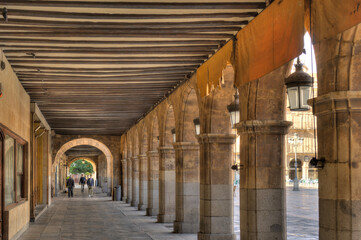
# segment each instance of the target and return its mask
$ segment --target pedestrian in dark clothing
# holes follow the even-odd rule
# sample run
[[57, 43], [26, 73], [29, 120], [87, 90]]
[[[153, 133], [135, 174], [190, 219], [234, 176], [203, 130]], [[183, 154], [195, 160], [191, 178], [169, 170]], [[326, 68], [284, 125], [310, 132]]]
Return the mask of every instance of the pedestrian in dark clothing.
[[79, 182], [81, 185], [81, 192], [84, 192], [84, 188], [86, 181], [86, 179], [83, 174], [81, 174], [81, 178], [80, 178]]
[[74, 185], [75, 187], [74, 181], [72, 177], [72, 175], [70, 175], [68, 180], [67, 181], [66, 185], [68, 189], [68, 198], [73, 197], [73, 191]]
[[88, 191], [89, 197], [93, 197], [93, 192], [94, 182], [94, 178], [93, 180], [92, 176], [91, 174], [87, 181], [88, 189]]

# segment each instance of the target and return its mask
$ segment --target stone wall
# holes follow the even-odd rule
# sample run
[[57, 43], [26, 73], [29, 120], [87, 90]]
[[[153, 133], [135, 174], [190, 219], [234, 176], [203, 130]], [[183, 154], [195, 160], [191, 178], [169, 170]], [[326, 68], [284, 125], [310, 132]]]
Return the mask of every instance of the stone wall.
[[[1, 111], [0, 116], [0, 123], [12, 131], [23, 139], [28, 143], [28, 153], [30, 153], [30, 98], [22, 86], [6, 59], [5, 58], [6, 68], [2, 71], [0, 71], [0, 80], [3, 95], [0, 99], [0, 107]], [[18, 233], [19, 231], [28, 226], [29, 218], [29, 202], [28, 200], [23, 203], [11, 209], [4, 212], [5, 217], [4, 222], [5, 227], [4, 231], [5, 239], [10, 239]], [[28, 171], [26, 177], [30, 177], [30, 167], [29, 154], [27, 154], [26, 162]], [[29, 193], [30, 189], [29, 181], [25, 181], [27, 186], [25, 188]], [[26, 196], [30, 196], [29, 194], [25, 194]]]

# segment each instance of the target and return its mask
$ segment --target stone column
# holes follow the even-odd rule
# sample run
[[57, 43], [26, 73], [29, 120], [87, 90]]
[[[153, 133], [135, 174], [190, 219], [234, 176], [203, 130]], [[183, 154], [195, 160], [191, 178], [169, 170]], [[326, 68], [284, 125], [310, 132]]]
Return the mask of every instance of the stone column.
[[158, 222], [162, 223], [173, 222], [175, 219], [175, 152], [173, 147], [159, 147], [160, 160], [159, 165], [159, 205]]
[[257, 120], [241, 121], [237, 126], [240, 137], [240, 164], [244, 166], [239, 170], [240, 178], [240, 213], [241, 235], [241, 240], [256, 240], [271, 239], [286, 240], [286, 215], [285, 210], [286, 206], [285, 197], [285, 185], [284, 168], [285, 164], [284, 160], [286, 144], [285, 143], [285, 137], [292, 122], [273, 120], [267, 120], [261, 121]]
[[146, 213], [147, 216], [157, 216], [159, 211], [159, 155], [158, 151], [149, 151], [147, 152], [148, 162], [148, 197]]
[[122, 159], [121, 161], [122, 165], [122, 184], [123, 182], [122, 187], [122, 199], [120, 200], [125, 201], [126, 201], [127, 197], [127, 190], [128, 192], [127, 187], [128, 187], [127, 182], [127, 177], [128, 179], [127, 172], [128, 174], [127, 169], [127, 161], [126, 159]]
[[131, 158], [128, 158], [127, 161], [127, 174], [128, 172], [127, 179], [127, 196], [126, 203], [131, 203], [132, 199], [132, 162]]
[[199, 134], [198, 139], [200, 146], [200, 230], [198, 233], [198, 240], [235, 240], [236, 238], [233, 227], [233, 187], [232, 174], [231, 170], [233, 145], [235, 141], [235, 135], [231, 134]]
[[302, 171], [302, 177], [304, 180], [308, 180], [309, 176], [308, 177], [309, 168], [308, 164], [310, 163], [305, 161], [303, 162]]
[[136, 207], [138, 207], [139, 199], [139, 161], [137, 157], [132, 157], [132, 197], [131, 206]]
[[148, 191], [148, 159], [147, 155], [138, 155], [139, 163], [139, 170], [140, 168], [139, 177], [140, 184], [139, 187], [139, 199], [138, 210], [142, 210], [142, 211], [146, 210], [147, 205]]
[[334, 92], [318, 97], [315, 101], [315, 107], [314, 111], [317, 117], [318, 154], [318, 158], [324, 157], [326, 161], [323, 169], [319, 169], [319, 234], [319, 240], [337, 239], [348, 240], [361, 239], [361, 159], [360, 155], [361, 149], [361, 91], [342, 91]]
[[199, 143], [182, 142], [178, 142], [173, 144], [176, 154], [176, 219], [174, 222], [174, 233], [197, 233], [199, 230], [199, 200]]

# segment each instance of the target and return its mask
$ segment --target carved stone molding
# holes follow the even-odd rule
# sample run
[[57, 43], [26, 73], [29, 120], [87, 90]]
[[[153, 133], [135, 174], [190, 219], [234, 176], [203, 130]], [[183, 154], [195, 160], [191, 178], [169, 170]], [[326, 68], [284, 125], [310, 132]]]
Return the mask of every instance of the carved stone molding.
[[243, 121], [239, 123], [236, 125], [238, 134], [246, 133], [251, 134], [263, 134], [282, 135], [286, 135], [288, 132], [293, 123], [289, 121], [277, 120], [246, 120], [248, 121]]

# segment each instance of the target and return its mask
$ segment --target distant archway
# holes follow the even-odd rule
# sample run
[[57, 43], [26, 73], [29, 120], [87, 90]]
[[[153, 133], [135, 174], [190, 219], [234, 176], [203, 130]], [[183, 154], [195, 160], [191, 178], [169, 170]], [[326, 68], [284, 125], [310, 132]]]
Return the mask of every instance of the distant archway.
[[107, 180], [108, 184], [107, 189], [108, 194], [111, 194], [111, 190], [113, 186], [113, 179], [112, 175], [113, 169], [113, 157], [109, 149], [106, 145], [99, 141], [94, 139], [88, 138], [78, 138], [80, 139], [75, 139], [68, 142], [63, 145], [58, 151], [55, 158], [55, 163], [58, 163], [63, 155], [64, 155], [66, 151], [74, 147], [82, 145], [87, 145], [95, 147], [102, 151], [106, 158], [107, 163], [107, 167], [106, 171], [107, 175]]
[[93, 179], [97, 180], [97, 168], [96, 164], [91, 158], [83, 157], [77, 157], [75, 158], [74, 158], [70, 161], [67, 163], [69, 170], [71, 165], [71, 164], [75, 162], [75, 161], [82, 160], [89, 162], [92, 165], [94, 173], [92, 173], [92, 175]]

